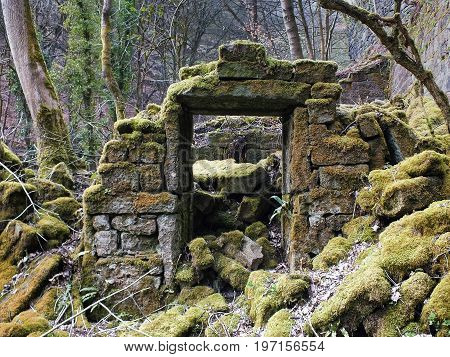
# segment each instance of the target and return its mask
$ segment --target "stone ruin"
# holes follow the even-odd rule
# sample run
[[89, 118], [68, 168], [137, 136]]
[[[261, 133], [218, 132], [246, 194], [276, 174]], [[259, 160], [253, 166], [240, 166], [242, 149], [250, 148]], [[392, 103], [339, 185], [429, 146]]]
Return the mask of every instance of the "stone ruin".
[[[147, 275], [127, 289], [126, 295], [135, 294], [136, 309], [149, 313], [161, 305], [164, 287], [170, 286], [180, 257], [193, 237], [193, 179], [192, 166], [193, 114], [223, 115], [278, 116], [282, 123], [282, 196], [290, 208], [282, 221], [283, 249], [291, 271], [307, 266], [331, 238], [339, 234], [343, 225], [355, 214], [355, 192], [364, 185], [364, 178], [371, 169], [382, 168], [387, 162], [395, 163], [414, 152], [416, 139], [401, 119], [401, 112], [388, 112], [382, 108], [364, 107], [351, 115], [336, 108], [342, 88], [336, 82], [337, 65], [333, 62], [302, 60], [291, 62], [268, 58], [264, 46], [244, 41], [220, 46], [218, 61], [185, 68], [180, 71], [180, 82], [171, 86], [161, 107], [152, 104], [136, 118], [116, 122], [114, 138], [105, 146], [98, 171], [98, 184], [91, 187], [84, 193], [84, 250], [88, 252], [83, 257], [82, 286], [97, 288], [101, 296], [125, 287], [147, 272]], [[115, 296], [116, 308], [120, 309], [120, 299]], [[134, 307], [123, 306], [128, 312]]]

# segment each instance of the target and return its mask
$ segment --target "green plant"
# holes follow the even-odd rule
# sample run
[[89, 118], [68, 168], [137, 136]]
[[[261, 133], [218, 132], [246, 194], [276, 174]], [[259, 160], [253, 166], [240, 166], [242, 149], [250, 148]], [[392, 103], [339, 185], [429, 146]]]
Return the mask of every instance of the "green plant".
[[277, 202], [279, 206], [275, 209], [270, 219], [270, 224], [274, 218], [283, 216], [284, 214], [289, 220], [292, 216], [292, 210], [291, 210], [289, 202], [285, 201], [281, 198], [277, 196], [271, 196], [271, 200], [272, 199]]

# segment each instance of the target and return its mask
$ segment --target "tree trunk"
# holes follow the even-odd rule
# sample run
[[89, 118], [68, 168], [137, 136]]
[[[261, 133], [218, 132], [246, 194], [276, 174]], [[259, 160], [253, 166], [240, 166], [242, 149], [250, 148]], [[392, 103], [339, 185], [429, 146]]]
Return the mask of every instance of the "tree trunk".
[[309, 56], [311, 59], [315, 59], [315, 53], [314, 48], [309, 31], [309, 29], [304, 10], [303, 4], [303, 0], [298, 0], [298, 4], [299, 12], [301, 20], [305, 34], [306, 40]]
[[75, 167], [76, 159], [70, 140], [67, 127], [64, 121], [59, 100], [48, 73], [37, 38], [29, 2], [28, 0], [1, 0], [5, 26], [13, 60], [36, 131], [38, 151], [39, 172], [42, 177], [49, 173], [52, 167], [61, 162], [66, 163], [68, 167]]
[[102, 75], [110, 92], [114, 98], [116, 113], [116, 119], [120, 120], [125, 118], [125, 103], [119, 86], [114, 76], [111, 61], [111, 42], [110, 38], [111, 26], [110, 20], [111, 16], [111, 0], [104, 0], [102, 11], [101, 29], [102, 49], [102, 54], [101, 58], [102, 66]]
[[288, 38], [290, 48], [291, 56], [293, 60], [298, 59], [304, 57], [301, 44], [300, 39], [298, 28], [295, 18], [293, 9], [292, 0], [280, 0], [283, 13], [283, 19], [286, 31]]

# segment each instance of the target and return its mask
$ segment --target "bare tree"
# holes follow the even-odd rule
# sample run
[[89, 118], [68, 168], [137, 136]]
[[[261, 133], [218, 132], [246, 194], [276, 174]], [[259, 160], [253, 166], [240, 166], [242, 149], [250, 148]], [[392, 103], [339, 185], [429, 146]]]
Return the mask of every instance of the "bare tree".
[[281, 0], [281, 5], [283, 12], [283, 18], [286, 31], [288, 38], [290, 49], [292, 59], [298, 59], [304, 57], [301, 43], [298, 28], [295, 17], [293, 7], [292, 0]]
[[403, 22], [401, 16], [401, 12], [402, 0], [394, 0], [394, 15], [391, 17], [383, 17], [378, 14], [370, 12], [360, 7], [348, 3], [342, 0], [319, 0], [322, 7], [327, 9], [339, 11], [361, 22], [369, 27], [391, 54], [395, 61], [409, 71], [425, 86], [436, 102], [446, 119], [449, 132], [450, 130], [450, 106], [448, 97], [438, 86], [431, 71], [425, 69], [418, 50], [415, 43]]
[[123, 96], [118, 84], [114, 76], [111, 60], [111, 42], [110, 38], [111, 26], [111, 4], [112, 0], [104, 0], [103, 4], [102, 13], [101, 28], [102, 50], [101, 63], [102, 61], [102, 75], [110, 92], [114, 97], [116, 112], [116, 119], [120, 120], [125, 118], [125, 104]]
[[30, 5], [28, 0], [1, 0], [6, 31], [15, 68], [19, 78], [28, 107], [36, 129], [38, 149], [38, 159], [40, 175], [46, 175], [52, 167], [61, 162], [65, 163], [70, 167], [74, 167], [76, 159], [70, 140], [66, 124], [63, 119], [60, 103], [54, 87], [50, 79], [44, 59], [38, 42]]

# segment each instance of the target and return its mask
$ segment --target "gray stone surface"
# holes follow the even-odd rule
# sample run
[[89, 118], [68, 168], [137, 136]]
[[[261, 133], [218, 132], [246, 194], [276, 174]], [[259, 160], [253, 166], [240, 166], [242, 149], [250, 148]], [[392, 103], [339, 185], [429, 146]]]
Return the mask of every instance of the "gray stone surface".
[[114, 229], [119, 230], [117, 231], [127, 232], [144, 235], [151, 235], [157, 232], [156, 221], [156, 216], [148, 215], [143, 216], [129, 215], [120, 215], [122, 216], [117, 216], [112, 219], [111, 223]]
[[161, 215], [157, 217], [158, 231], [158, 237], [160, 253], [163, 261], [164, 269], [164, 276], [167, 283], [168, 283], [172, 280], [176, 263], [180, 253], [181, 235], [181, 224], [179, 215]]
[[93, 217], [92, 224], [95, 230], [98, 231], [105, 231], [110, 229], [109, 215], [97, 215]]
[[105, 257], [110, 255], [117, 251], [118, 245], [118, 235], [116, 231], [111, 230], [107, 231], [100, 231], [94, 234], [94, 246], [98, 257]]

